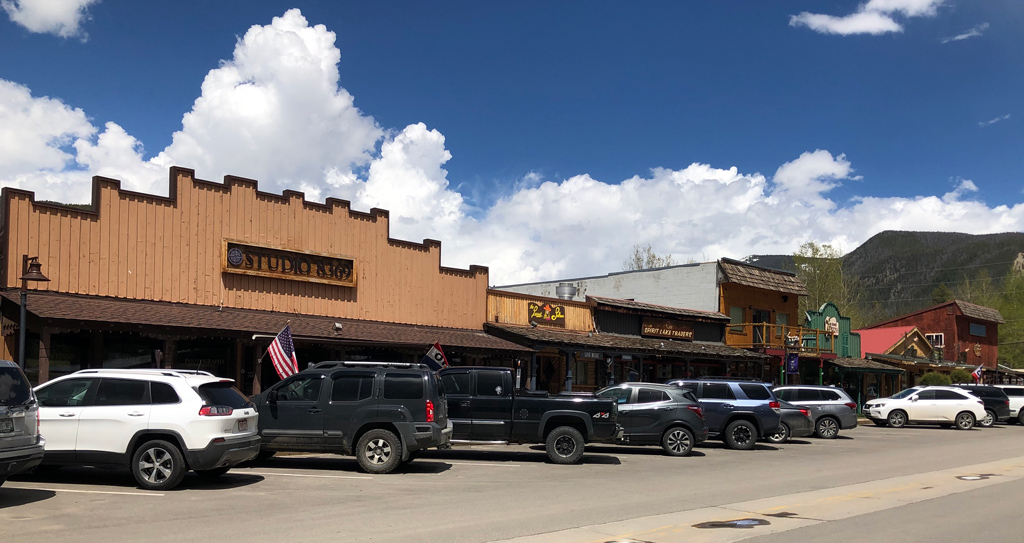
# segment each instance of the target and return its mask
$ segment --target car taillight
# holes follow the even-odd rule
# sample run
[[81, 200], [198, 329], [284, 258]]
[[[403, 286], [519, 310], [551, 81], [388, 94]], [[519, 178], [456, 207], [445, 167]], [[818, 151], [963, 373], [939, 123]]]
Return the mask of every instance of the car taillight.
[[434, 403], [430, 400], [426, 400], [426, 422], [434, 422], [435, 418]]
[[781, 405], [779, 401], [770, 401], [768, 406], [772, 409], [778, 410], [781, 409]]
[[848, 402], [844, 404], [847, 407], [855, 410], [857, 406], [857, 404], [852, 402]]
[[1010, 405], [1010, 401], [1008, 400], [1006, 400], [1005, 403], [1008, 407]]
[[803, 408], [802, 407], [799, 411], [806, 417], [810, 417], [810, 413], [809, 409]]
[[700, 406], [688, 406], [686, 407], [697, 415], [702, 418], [704, 417], [702, 409]]
[[233, 408], [226, 406], [204, 406], [199, 410], [199, 415], [204, 416], [227, 416], [233, 414]]

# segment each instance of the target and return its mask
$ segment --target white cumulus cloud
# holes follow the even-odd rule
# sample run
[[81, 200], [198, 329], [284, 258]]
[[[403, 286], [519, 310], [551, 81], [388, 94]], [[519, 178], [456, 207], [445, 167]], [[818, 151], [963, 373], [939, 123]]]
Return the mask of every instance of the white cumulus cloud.
[[960, 41], [974, 37], [980, 37], [989, 28], [990, 24], [986, 22], [978, 25], [960, 34], [953, 36], [940, 39], [941, 43], [948, 43], [958, 41]]
[[793, 27], [805, 26], [814, 31], [825, 34], [848, 35], [864, 34], [877, 35], [894, 32], [903, 32], [903, 27], [894, 17], [901, 16], [905, 18], [935, 16], [938, 8], [946, 0], [871, 0], [858, 6], [857, 11], [849, 15], [839, 16], [806, 12], [791, 16], [789, 23]]
[[335, 35], [321, 25], [311, 25], [295, 9], [265, 25], [252, 27], [238, 41], [231, 58], [209, 72], [194, 103], [168, 147], [147, 161], [142, 143], [111, 120], [95, 126], [85, 113], [53, 97], [35, 96], [24, 86], [0, 79], [0, 185], [33, 189], [39, 199], [87, 203], [92, 174], [120, 179], [126, 189], [162, 194], [167, 192], [167, 166], [193, 167], [201, 178], [217, 180], [227, 173], [257, 179], [262, 190], [299, 189], [312, 201], [335, 197], [351, 200], [353, 209], [383, 208], [389, 211], [391, 236], [416, 241], [431, 237], [443, 241], [443, 264], [450, 266], [489, 265], [492, 285], [607, 273], [618, 270], [633, 245], [650, 243], [658, 254], [674, 256], [676, 261], [792, 252], [808, 238], [850, 249], [884, 229], [960, 231], [978, 233], [1024, 230], [1024, 204], [990, 207], [978, 199], [979, 185], [959, 178], [946, 193], [905, 198], [866, 196], [839, 202], [828, 194], [845, 181], [857, 179], [851, 158], [822, 149], [805, 152], [781, 164], [771, 176], [697, 162], [678, 170], [657, 167], [627, 179], [601, 180], [585, 173], [553, 180], [533, 171], [523, 173], [490, 208], [471, 211], [444, 168], [453, 158], [442, 133], [421, 123], [386, 129], [355, 107], [353, 97], [342, 86]]
[[0, 0], [0, 5], [7, 13], [11, 21], [35, 33], [49, 33], [65, 38], [78, 37], [83, 40], [87, 39], [87, 35], [81, 28], [82, 21], [88, 17], [87, 8], [99, 0]]

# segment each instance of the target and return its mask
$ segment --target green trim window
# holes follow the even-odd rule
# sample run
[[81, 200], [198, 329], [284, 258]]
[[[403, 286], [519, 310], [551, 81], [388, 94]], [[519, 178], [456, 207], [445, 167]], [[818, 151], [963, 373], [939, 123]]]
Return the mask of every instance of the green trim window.
[[730, 306], [729, 310], [730, 322], [731, 325], [729, 329], [730, 333], [745, 333], [742, 325], [745, 315], [743, 307], [734, 306]]

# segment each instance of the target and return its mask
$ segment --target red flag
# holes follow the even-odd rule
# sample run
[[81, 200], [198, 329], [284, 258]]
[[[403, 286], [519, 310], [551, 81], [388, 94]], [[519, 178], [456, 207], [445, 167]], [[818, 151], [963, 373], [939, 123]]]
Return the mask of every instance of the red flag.
[[297, 358], [295, 353], [289, 326], [286, 326], [275, 338], [269, 346], [268, 351], [274, 367], [280, 378], [283, 379], [298, 372], [298, 367]]

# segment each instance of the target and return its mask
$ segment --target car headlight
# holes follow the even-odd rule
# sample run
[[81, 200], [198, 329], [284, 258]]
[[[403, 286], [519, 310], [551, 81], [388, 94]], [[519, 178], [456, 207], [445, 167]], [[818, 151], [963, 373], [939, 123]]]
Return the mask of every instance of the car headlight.
[[869, 408], [880, 408], [884, 407], [885, 404], [884, 403], [881, 403], [877, 404], [869, 405]]

